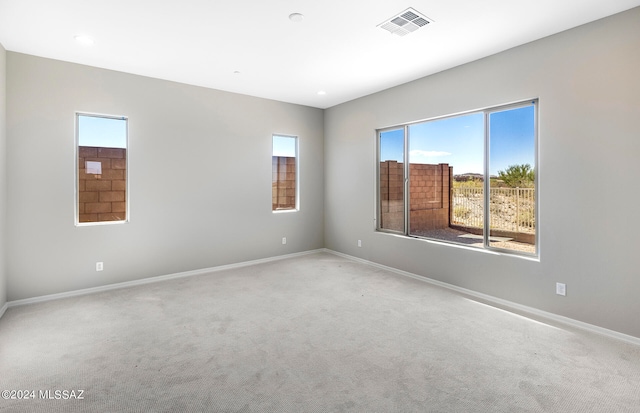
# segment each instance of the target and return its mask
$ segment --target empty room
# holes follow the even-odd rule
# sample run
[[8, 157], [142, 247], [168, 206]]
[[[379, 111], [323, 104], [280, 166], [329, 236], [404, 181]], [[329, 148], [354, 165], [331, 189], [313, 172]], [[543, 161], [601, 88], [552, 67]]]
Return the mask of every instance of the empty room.
[[0, 0], [0, 412], [638, 412], [640, 401], [640, 201], [640, 0], [491, 1], [451, 0], [316, 2], [306, 0], [248, 1], [163, 1]]

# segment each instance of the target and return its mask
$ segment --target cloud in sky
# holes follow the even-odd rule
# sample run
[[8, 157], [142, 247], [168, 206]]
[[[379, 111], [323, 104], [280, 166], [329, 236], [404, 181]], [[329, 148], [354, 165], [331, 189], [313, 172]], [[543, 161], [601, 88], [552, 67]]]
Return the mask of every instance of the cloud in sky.
[[409, 154], [413, 156], [426, 157], [439, 157], [448, 156], [452, 155], [452, 153], [444, 151], [436, 151], [416, 150], [411, 150]]

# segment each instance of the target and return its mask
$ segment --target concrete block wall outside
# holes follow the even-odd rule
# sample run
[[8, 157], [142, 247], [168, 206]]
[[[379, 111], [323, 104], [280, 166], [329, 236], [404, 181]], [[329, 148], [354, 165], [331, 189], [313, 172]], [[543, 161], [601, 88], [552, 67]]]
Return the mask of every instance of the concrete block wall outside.
[[[121, 221], [126, 219], [126, 149], [120, 148], [84, 147], [79, 147], [78, 172], [78, 200], [79, 222]], [[100, 162], [101, 166], [101, 174], [87, 174], [85, 167], [87, 161]]]

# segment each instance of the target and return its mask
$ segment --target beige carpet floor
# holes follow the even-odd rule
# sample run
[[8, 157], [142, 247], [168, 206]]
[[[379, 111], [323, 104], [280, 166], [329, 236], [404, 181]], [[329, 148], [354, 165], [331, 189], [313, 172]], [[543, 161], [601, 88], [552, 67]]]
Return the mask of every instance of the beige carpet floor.
[[510, 412], [640, 412], [640, 347], [593, 334], [507, 312], [450, 291], [324, 252], [263, 264], [100, 293], [10, 308], [0, 320], [0, 390], [35, 391], [35, 399], [0, 399], [0, 412]]

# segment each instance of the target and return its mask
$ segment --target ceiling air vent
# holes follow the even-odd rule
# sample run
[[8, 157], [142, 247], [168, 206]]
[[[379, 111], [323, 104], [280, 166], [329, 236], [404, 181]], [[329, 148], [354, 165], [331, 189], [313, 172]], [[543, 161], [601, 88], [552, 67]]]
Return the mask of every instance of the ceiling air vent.
[[425, 26], [433, 21], [412, 8], [408, 8], [408, 9], [389, 19], [377, 26], [397, 35], [403, 36], [419, 29]]

